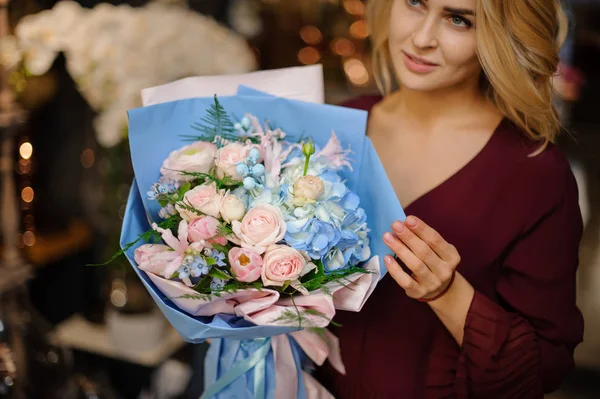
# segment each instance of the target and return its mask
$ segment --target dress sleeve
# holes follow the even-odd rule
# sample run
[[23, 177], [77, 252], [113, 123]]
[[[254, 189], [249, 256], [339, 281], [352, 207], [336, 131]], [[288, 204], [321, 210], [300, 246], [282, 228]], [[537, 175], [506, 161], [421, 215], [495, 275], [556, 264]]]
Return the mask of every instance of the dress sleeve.
[[582, 230], [576, 183], [568, 165], [562, 176], [555, 174], [549, 192], [536, 195], [537, 200], [528, 214], [533, 216], [524, 226], [523, 232], [506, 253], [496, 287], [497, 301], [492, 300], [480, 292], [476, 292], [466, 319], [463, 344], [456, 375], [455, 388], [459, 397], [491, 398], [542, 398], [544, 393], [557, 389], [574, 363], [573, 354], [576, 345], [583, 340], [583, 319], [576, 305], [576, 271], [578, 263], [578, 251]]

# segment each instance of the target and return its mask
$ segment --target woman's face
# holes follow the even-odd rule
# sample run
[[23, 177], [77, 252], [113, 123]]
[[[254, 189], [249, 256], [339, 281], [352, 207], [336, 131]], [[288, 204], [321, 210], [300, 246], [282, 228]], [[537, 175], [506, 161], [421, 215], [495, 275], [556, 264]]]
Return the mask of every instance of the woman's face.
[[476, 0], [394, 0], [391, 10], [389, 44], [393, 66], [397, 77], [402, 87], [420, 91], [433, 91], [478, 82], [481, 69], [476, 50], [476, 37], [475, 33], [476, 21], [475, 12]]

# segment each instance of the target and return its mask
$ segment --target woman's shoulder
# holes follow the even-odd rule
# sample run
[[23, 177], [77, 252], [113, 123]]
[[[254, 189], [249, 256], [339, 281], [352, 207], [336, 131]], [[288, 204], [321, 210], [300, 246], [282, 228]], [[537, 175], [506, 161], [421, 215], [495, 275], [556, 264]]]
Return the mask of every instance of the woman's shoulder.
[[556, 144], [548, 142], [545, 146], [543, 141], [535, 140], [529, 137], [525, 131], [512, 122], [505, 120], [503, 123], [503, 133], [509, 149], [514, 153], [513, 155], [521, 159], [520, 166], [526, 166], [540, 172], [549, 171], [565, 171], [570, 170], [569, 162], [564, 154]]
[[340, 104], [342, 106], [362, 110], [369, 111], [378, 103], [382, 100], [382, 95], [360, 95], [362, 96], [355, 97], [345, 101]]
[[551, 142], [543, 147], [543, 142], [531, 139], [524, 131], [511, 122], [505, 120], [503, 132], [504, 152], [503, 150], [500, 159], [507, 163], [502, 166], [510, 169], [511, 180], [520, 187], [521, 191], [539, 199], [543, 197], [550, 202], [560, 201], [566, 195], [577, 195], [577, 188], [575, 179], [568, 160], [560, 148]]

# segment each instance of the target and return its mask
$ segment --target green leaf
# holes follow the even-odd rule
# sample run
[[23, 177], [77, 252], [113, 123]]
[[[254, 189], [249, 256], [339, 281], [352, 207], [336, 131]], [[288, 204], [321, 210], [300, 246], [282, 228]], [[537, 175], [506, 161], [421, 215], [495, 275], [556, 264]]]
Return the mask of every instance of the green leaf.
[[316, 266], [317, 264], [317, 269], [316, 274], [319, 276], [323, 276], [325, 275], [324, 270], [324, 265], [321, 259], [320, 259], [315, 262]]
[[221, 245], [216, 243], [212, 243], [211, 245], [214, 249], [227, 255], [229, 251], [229, 248], [226, 246]]
[[165, 207], [168, 205], [169, 201], [166, 199], [159, 199], [158, 202], [159, 203], [161, 207]]
[[[161, 240], [161, 234], [154, 230], [151, 229], [139, 235], [137, 239], [125, 245], [124, 248], [116, 252], [110, 259], [103, 263], [97, 264], [86, 264], [86, 266], [93, 267], [101, 266], [105, 266], [111, 263], [117, 259], [121, 256], [140, 241], [149, 242], [154, 241], [155, 243]], [[178, 225], [182, 218], [178, 215], [177, 215], [158, 223], [158, 227], [165, 229], [172, 229]]]
[[178, 207], [193, 213], [199, 216], [203, 216], [204, 214], [200, 211], [193, 207], [180, 201], [177, 204]]
[[286, 280], [288, 281], [285, 281], [282, 287], [282, 291], [284, 291], [290, 286], [291, 282], [291, 280]]
[[226, 187], [230, 189], [234, 189], [243, 185], [243, 182], [239, 181], [239, 180], [228, 175], [225, 175], [222, 180], [217, 181], [218, 188], [224, 188]]
[[232, 135], [234, 139], [239, 140], [238, 136], [236, 136], [234, 126], [224, 107], [220, 103], [216, 94], [214, 97], [214, 101], [210, 108], [206, 110], [206, 115], [201, 118], [200, 122], [196, 122], [190, 127], [199, 131], [205, 135], [196, 138], [203, 141], [215, 142], [218, 146], [222, 146], [220, 141], [216, 140], [217, 137], [221, 137], [229, 140]]
[[233, 279], [233, 277], [227, 273], [221, 270], [216, 268], [212, 268], [209, 273], [209, 276], [223, 280], [226, 280]]
[[324, 266], [321, 260], [317, 260], [313, 260], [313, 262], [317, 267], [317, 268], [310, 272], [306, 274], [301, 278], [301, 282], [304, 284], [314, 280], [317, 281], [321, 281], [324, 279], [325, 275], [324, 270]]
[[208, 266], [212, 266], [212, 265], [216, 264], [216, 260], [215, 259], [210, 257], [206, 257], [205, 259], [207, 263]]
[[200, 279], [200, 281], [194, 286], [194, 290], [200, 293], [208, 294], [211, 292], [210, 287], [212, 280], [212, 278], [208, 276], [205, 276]]
[[190, 190], [191, 186], [191, 182], [187, 182], [181, 186], [178, 192], [179, 199], [180, 198], [184, 198], [185, 193]]

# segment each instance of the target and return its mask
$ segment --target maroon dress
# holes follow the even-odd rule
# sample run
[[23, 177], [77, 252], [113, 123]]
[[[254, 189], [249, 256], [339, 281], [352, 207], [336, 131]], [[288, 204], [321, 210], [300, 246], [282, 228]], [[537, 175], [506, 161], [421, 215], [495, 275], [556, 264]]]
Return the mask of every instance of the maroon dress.
[[[338, 312], [334, 320], [343, 325], [333, 331], [339, 338], [347, 373], [344, 377], [325, 364], [316, 375], [336, 398], [378, 399], [435, 398], [536, 399], [557, 388], [573, 364], [573, 350], [583, 337], [583, 319], [576, 306], [576, 273], [582, 225], [576, 183], [565, 157], [552, 144], [539, 156], [527, 157], [540, 145], [531, 141], [505, 118], [479, 154], [463, 168], [444, 182], [413, 202], [405, 211], [421, 218], [457, 248], [462, 258], [457, 270], [472, 284], [476, 292], [467, 316], [461, 348], [428, 305], [409, 298], [388, 273], [382, 280], [360, 313]], [[345, 104], [352, 107], [369, 110], [379, 99], [367, 97]]]

